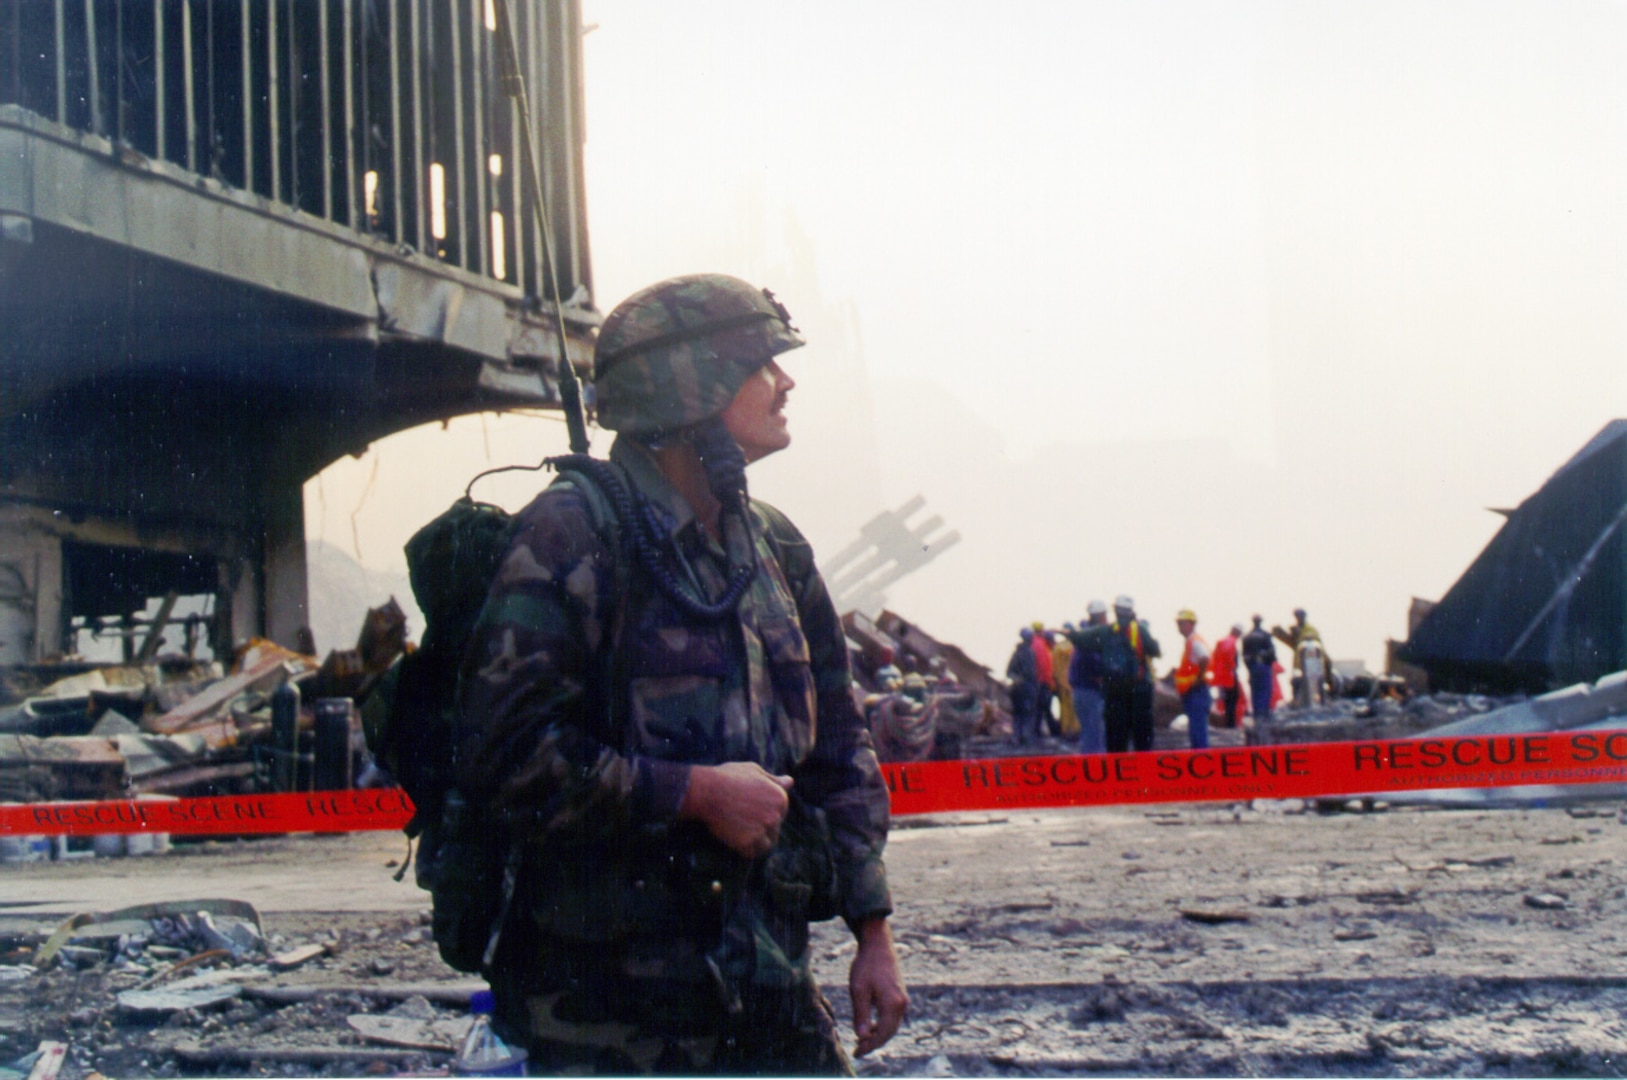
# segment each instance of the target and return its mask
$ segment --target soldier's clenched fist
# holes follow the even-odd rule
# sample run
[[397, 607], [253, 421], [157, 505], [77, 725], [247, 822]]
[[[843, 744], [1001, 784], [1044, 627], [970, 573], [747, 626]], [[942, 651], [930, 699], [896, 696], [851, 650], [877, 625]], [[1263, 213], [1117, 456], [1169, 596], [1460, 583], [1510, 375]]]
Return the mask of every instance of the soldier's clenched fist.
[[772, 775], [755, 762], [731, 762], [716, 766], [692, 766], [689, 784], [679, 811], [679, 816], [703, 822], [715, 838], [741, 856], [750, 859], [767, 854], [777, 841], [781, 824], [788, 810], [792, 777]]

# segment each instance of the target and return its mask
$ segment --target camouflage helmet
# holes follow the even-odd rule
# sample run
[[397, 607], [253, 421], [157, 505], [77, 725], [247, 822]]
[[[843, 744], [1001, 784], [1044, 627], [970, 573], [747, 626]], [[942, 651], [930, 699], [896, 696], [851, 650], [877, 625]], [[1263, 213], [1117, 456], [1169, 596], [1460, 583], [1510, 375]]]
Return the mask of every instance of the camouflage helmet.
[[698, 274], [671, 278], [640, 290], [619, 304], [607, 317], [597, 339], [593, 370], [598, 422], [604, 428], [633, 435], [656, 435], [684, 428], [721, 413], [749, 377], [778, 354], [805, 344], [784, 306], [768, 291], [726, 274]]

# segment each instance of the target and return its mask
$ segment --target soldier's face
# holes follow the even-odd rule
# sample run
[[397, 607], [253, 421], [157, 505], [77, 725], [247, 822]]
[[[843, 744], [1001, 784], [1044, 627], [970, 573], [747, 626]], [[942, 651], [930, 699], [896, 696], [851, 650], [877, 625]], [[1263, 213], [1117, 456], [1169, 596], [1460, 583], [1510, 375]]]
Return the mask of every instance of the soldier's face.
[[721, 416], [726, 428], [740, 447], [748, 463], [753, 462], [789, 446], [791, 439], [784, 411], [787, 395], [796, 384], [772, 359], [745, 381]]

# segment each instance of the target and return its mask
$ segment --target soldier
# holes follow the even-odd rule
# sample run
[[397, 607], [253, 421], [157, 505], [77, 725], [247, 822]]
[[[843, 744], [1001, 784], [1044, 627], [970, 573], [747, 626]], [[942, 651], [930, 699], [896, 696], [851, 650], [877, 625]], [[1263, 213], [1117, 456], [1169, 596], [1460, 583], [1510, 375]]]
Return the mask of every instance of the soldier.
[[560, 480], [521, 511], [461, 672], [457, 782], [472, 806], [488, 809], [513, 837], [512, 896], [489, 966], [500, 1029], [521, 1039], [537, 1072], [851, 1074], [832, 1015], [808, 968], [809, 920], [841, 915], [858, 938], [849, 982], [860, 1056], [894, 1035], [908, 1006], [887, 920], [892, 908], [882, 856], [889, 822], [887, 793], [867, 731], [854, 706], [844, 633], [806, 541], [777, 510], [746, 497], [744, 466], [790, 444], [783, 404], [794, 384], [774, 358], [804, 342], [773, 295], [727, 275], [693, 275], [661, 282], [629, 297], [606, 318], [595, 349], [594, 374], [599, 424], [618, 433], [609, 461], [589, 470], [615, 510], [616, 529], [604, 529], [592, 493]]

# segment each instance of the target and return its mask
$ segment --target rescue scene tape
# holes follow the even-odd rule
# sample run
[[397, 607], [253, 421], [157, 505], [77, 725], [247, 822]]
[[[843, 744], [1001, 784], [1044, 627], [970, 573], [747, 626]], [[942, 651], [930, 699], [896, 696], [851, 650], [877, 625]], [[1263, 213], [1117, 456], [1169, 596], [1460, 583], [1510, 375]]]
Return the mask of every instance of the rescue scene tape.
[[[1192, 802], [1383, 796], [1427, 790], [1627, 782], [1627, 729], [1251, 746], [1221, 749], [920, 762], [882, 765], [894, 816], [958, 811]], [[370, 789], [197, 798], [38, 803], [0, 806], [0, 835], [73, 836], [120, 834], [224, 835], [401, 829], [410, 819], [414, 808], [400, 788]]]

